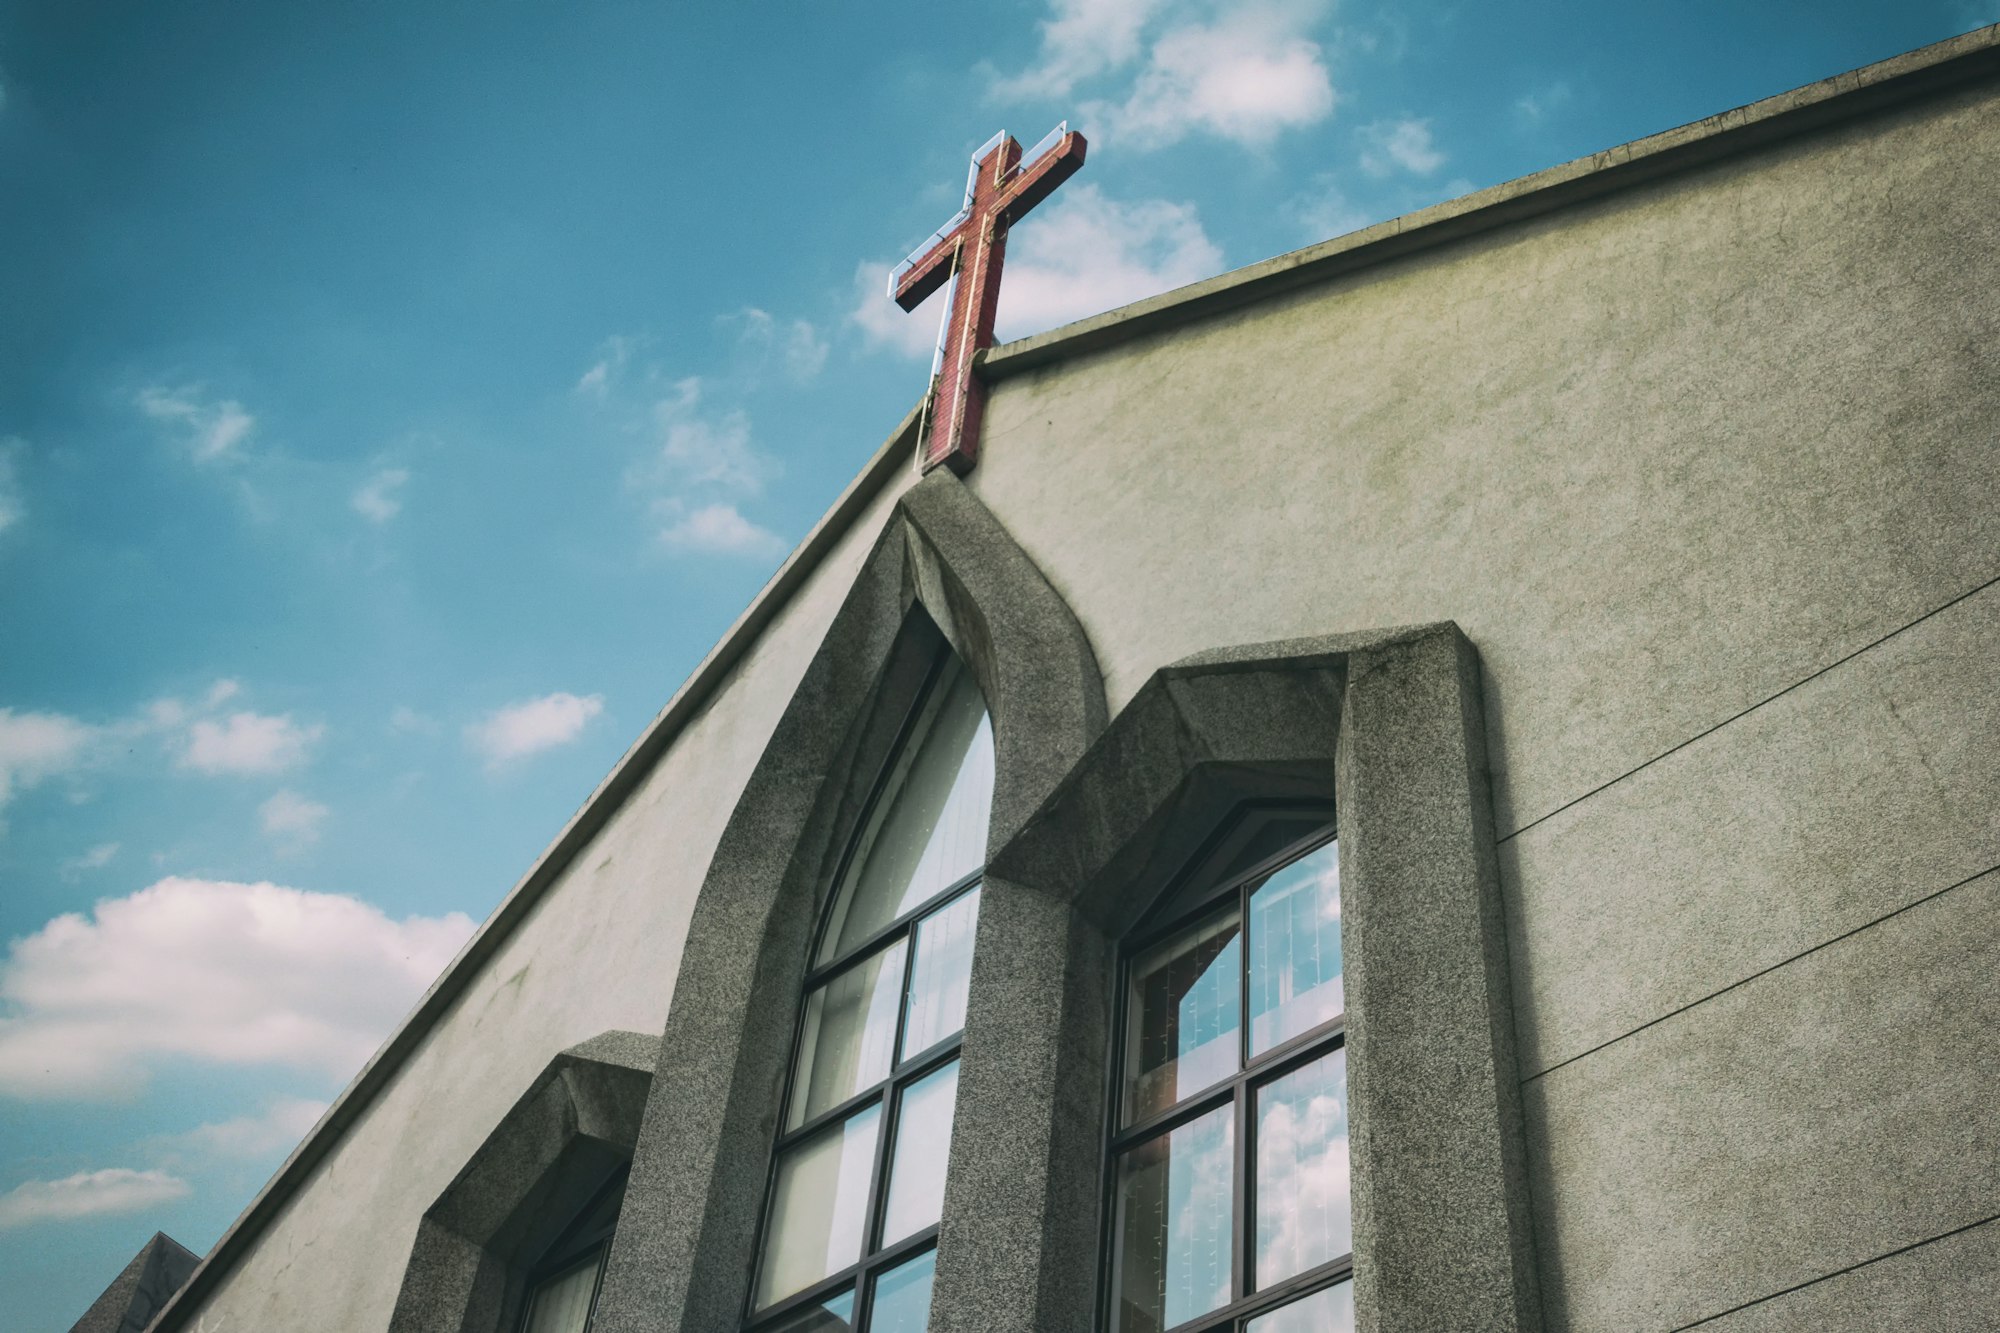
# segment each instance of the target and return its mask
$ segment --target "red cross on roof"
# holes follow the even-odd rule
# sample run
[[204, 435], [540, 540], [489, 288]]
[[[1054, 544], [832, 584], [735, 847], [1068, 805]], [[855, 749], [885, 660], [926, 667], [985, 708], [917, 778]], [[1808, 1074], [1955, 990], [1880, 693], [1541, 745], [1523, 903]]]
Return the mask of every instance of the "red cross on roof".
[[943, 463], [962, 476], [974, 466], [986, 388], [973, 372], [973, 354], [992, 344], [1007, 230], [1084, 164], [1087, 145], [1083, 135], [1069, 131], [1064, 123], [1037, 145], [1024, 166], [1021, 145], [1003, 130], [973, 155], [963, 208], [890, 275], [889, 296], [908, 311], [950, 280], [956, 278], [933, 365], [933, 382], [920, 442], [921, 469], [926, 472]]

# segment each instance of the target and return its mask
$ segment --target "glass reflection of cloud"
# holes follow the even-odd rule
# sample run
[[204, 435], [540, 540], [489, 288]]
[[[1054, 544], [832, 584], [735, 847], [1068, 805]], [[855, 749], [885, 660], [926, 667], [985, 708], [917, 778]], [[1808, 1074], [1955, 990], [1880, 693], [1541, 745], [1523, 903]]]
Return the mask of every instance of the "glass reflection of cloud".
[[1171, 1327], [1225, 1304], [1230, 1300], [1231, 1268], [1229, 1250], [1234, 1128], [1231, 1116], [1209, 1115], [1174, 1133], [1169, 1169], [1169, 1225], [1164, 1280], [1164, 1327]]
[[1335, 1258], [1351, 1250], [1350, 1183], [1344, 1065], [1338, 1051], [1270, 1084], [1261, 1092], [1256, 1144], [1258, 1185], [1257, 1282], [1265, 1286]]

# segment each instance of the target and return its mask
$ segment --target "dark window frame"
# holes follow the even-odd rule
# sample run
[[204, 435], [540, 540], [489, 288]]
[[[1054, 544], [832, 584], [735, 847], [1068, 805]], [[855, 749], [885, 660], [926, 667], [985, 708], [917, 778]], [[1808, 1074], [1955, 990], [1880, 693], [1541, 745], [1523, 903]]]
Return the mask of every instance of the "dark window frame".
[[586, 1227], [593, 1215], [613, 1192], [622, 1194], [629, 1179], [629, 1163], [613, 1172], [591, 1196], [568, 1225], [529, 1270], [523, 1284], [520, 1311], [512, 1326], [520, 1333], [526, 1332], [540, 1288], [590, 1263], [596, 1268], [584, 1324], [586, 1332], [592, 1327], [603, 1285], [610, 1245], [617, 1227], [618, 1210]]
[[[981, 887], [987, 868], [982, 864], [825, 963], [815, 963], [831, 925], [832, 911], [888, 787], [955, 660], [947, 645], [941, 648], [910, 703], [845, 843], [808, 942], [807, 967], [797, 1004], [779, 1103], [779, 1133], [773, 1141], [763, 1188], [752, 1273], [740, 1326], [746, 1333], [762, 1333], [817, 1305], [852, 1291], [854, 1299], [849, 1325], [863, 1330], [871, 1317], [876, 1283], [882, 1275], [936, 1247], [940, 1224], [932, 1224], [888, 1246], [874, 1248], [882, 1228], [901, 1100], [906, 1089], [960, 1057], [964, 1028], [919, 1052], [899, 1053], [887, 1076], [790, 1129], [783, 1128], [795, 1093], [808, 1004], [819, 987], [903, 941], [913, 941], [917, 926]], [[880, 1107], [867, 1200], [864, 1207], [861, 1258], [808, 1287], [760, 1309], [756, 1306], [757, 1289], [768, 1254], [769, 1231], [780, 1165], [791, 1148], [874, 1103]], [[914, 945], [905, 950], [904, 977], [899, 989], [894, 1039], [899, 1047], [908, 1019], [911, 971], [915, 962]]]
[[[1226, 1106], [1233, 1116], [1229, 1303], [1165, 1329], [1161, 1333], [1240, 1333], [1252, 1319], [1353, 1277], [1353, 1251], [1266, 1287], [1253, 1289], [1256, 1248], [1254, 1158], [1256, 1092], [1300, 1068], [1346, 1047], [1346, 1011], [1253, 1057], [1249, 957], [1250, 898], [1256, 885], [1280, 869], [1338, 842], [1337, 814], [1331, 802], [1248, 802], [1236, 806], [1154, 899], [1154, 903], [1119, 943], [1105, 1101], [1108, 1127], [1102, 1165], [1099, 1328], [1124, 1333], [1117, 1319], [1123, 1270], [1117, 1169], [1124, 1153]], [[1244, 948], [1238, 967], [1238, 1067], [1236, 1072], [1192, 1093], [1151, 1116], [1124, 1126], [1133, 962], [1147, 950], [1205, 921], [1235, 911]], [[1267, 826], [1287, 817], [1321, 820], [1321, 826], [1241, 869], [1230, 870], [1230, 862]], [[1176, 903], [1206, 876], [1214, 879], [1190, 903]]]

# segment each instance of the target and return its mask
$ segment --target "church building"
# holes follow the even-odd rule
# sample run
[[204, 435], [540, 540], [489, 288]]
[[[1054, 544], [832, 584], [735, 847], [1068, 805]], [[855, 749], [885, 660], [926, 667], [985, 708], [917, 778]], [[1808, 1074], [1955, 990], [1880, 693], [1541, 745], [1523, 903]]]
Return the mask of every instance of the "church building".
[[949, 321], [934, 384], [210, 1254], [153, 1244], [76, 1327], [176, 1333], [1744, 1333], [2000, 1329], [2000, 28], [1991, 28], [1029, 338], [990, 346], [1007, 229], [1085, 160], [1081, 135], [981, 149], [965, 207], [893, 280], [905, 306], [949, 285]]

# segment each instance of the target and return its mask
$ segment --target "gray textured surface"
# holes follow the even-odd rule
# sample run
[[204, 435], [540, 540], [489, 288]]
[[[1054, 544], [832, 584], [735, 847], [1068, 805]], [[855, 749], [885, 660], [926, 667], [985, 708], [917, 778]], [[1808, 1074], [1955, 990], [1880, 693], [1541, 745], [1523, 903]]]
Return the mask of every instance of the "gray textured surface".
[[[595, 1032], [618, 1029], [657, 1031], [667, 1011], [671, 982], [702, 866], [803, 665], [909, 476], [906, 463], [916, 427], [913, 411], [687, 680], [403, 1023], [210, 1252], [163, 1320], [162, 1333], [196, 1326], [298, 1330], [386, 1326], [419, 1216], [551, 1054]], [[334, 1308], [342, 1312], [337, 1327], [321, 1323]]]
[[[298, 1163], [283, 1168], [230, 1234], [253, 1236], [227, 1254], [222, 1241], [167, 1314], [167, 1329], [281, 1329], [305, 1333], [387, 1328], [420, 1218], [554, 1054], [609, 1028], [658, 1034], [666, 1018], [681, 948], [708, 858], [736, 806], [738, 793], [900, 494], [901, 475], [804, 581], [698, 710], [680, 713], [673, 743], [473, 974], [456, 978], [456, 997], [431, 1027], [395, 1039], [381, 1056], [394, 1067], [345, 1125], [302, 1146]], [[376, 1065], [353, 1085], [365, 1093]], [[217, 1277], [199, 1292], [204, 1271]]]
[[495, 1127], [467, 1165], [421, 1219], [389, 1325], [393, 1333], [493, 1333], [519, 1317], [519, 1305], [529, 1271], [561, 1231], [633, 1151], [650, 1081], [656, 1039], [635, 1033], [611, 1031], [559, 1054]]
[[[990, 514], [950, 475], [940, 471], [908, 492], [859, 574], [744, 790], [704, 879], [661, 1042], [656, 1080], [599, 1308], [599, 1333], [697, 1332], [732, 1327], [745, 1303], [783, 1072], [804, 972], [807, 939], [840, 849], [942, 633], [979, 680], [993, 718], [997, 767], [992, 837], [1003, 838], [1072, 763], [1104, 719], [1103, 699], [1090, 647], [1063, 604]], [[963, 1080], [981, 1077], [969, 1051]]]
[[162, 1232], [155, 1233], [71, 1329], [71, 1333], [141, 1333], [200, 1263], [199, 1257]]
[[1030, 887], [989, 876], [985, 884], [971, 990], [930, 1326], [931, 1333], [989, 1333], [994, 1329], [1065, 1333], [1090, 1329], [1095, 1300], [1099, 1237], [1095, 1197], [1103, 1153], [1103, 1049], [1109, 1021], [1102, 987], [1112, 964], [1101, 936], [1078, 922], [1070, 905]]
[[976, 489], [1056, 584], [1097, 646], [1114, 710], [1160, 665], [1216, 643], [1274, 640], [1340, 626], [1454, 620], [1480, 648], [1502, 835], [1564, 805], [2000, 573], [2000, 360], [1990, 353], [2000, 335], [2000, 101], [1991, 82], [1763, 149], [1209, 320], [1046, 367], [993, 386]]
[[2000, 1117], [1994, 1114], [1995, 1071], [2000, 1069], [2000, 871], [1937, 896], [1527, 1084], [1526, 1101], [1551, 1329], [1558, 1333], [1675, 1328], [1993, 1215], [2000, 1207]]
[[1638, 183], [1941, 90], [1963, 80], [1991, 76], [2000, 55], [2000, 28], [1988, 27], [1617, 147], [1494, 186], [996, 348], [978, 361], [985, 378], [996, 380], [1166, 330], [1394, 258], [1446, 244]]
[[1705, 1333], [1867, 1333], [1877, 1330], [1908, 1330], [1912, 1333], [1989, 1333], [2000, 1328], [2000, 1218], [1868, 1263], [1802, 1288], [1696, 1326]]
[[1347, 1006], [1357, 1328], [1362, 1333], [1456, 1333], [1540, 1329], [1542, 1322], [1525, 1161], [1505, 928], [1495, 857], [1477, 658], [1455, 631], [1356, 653], [1350, 658], [1342, 718], [1338, 775], [1343, 949]]
[[[1999, 287], [2000, 103], [1990, 80], [1382, 265], [1218, 318], [1055, 364], [996, 386], [976, 489], [1065, 598], [1097, 645], [1111, 701], [1126, 705], [1166, 663], [1218, 642], [1280, 639], [1339, 625], [1456, 619], [1479, 645], [1501, 832], [1557, 810], [2000, 572]], [[592, 802], [589, 846], [495, 942], [358, 1087], [375, 1099], [293, 1165], [218, 1251], [209, 1298], [181, 1301], [172, 1325], [302, 1329], [383, 1325], [417, 1216], [549, 1052], [603, 1027], [657, 1024], [676, 974], [708, 978], [691, 1011], [770, 1003], [790, 1034], [784, 976], [679, 969], [695, 882], [731, 810], [792, 818], [824, 772], [767, 773], [767, 796], [738, 809], [737, 792], [884, 517], [885, 500], [797, 580], [797, 602], [728, 643], [711, 692]], [[1810, 1032], [1758, 1029], [1754, 1012], [1661, 1065], [1625, 1051], [1729, 1009], [1724, 996], [1535, 1083], [1546, 1104], [1538, 1133], [1545, 1269], [1562, 1284], [1560, 1317], [1633, 1328], [1674, 1283], [1743, 1301], [1825, 1273], [1837, 1223], [1931, 1236], [1962, 1211], [1961, 1164], [1933, 1149], [1969, 1078], [1996, 1079], [1993, 1051], [1947, 1013], [1885, 1030], [1841, 1011], [1863, 1048], [1850, 1080], [1800, 1063]], [[1690, 745], [1681, 790], [1657, 783], [1659, 824], [1612, 786], [1515, 865], [1514, 885], [1532, 891], [1522, 1029], [1565, 1052], [1772, 958], [1847, 914], [1927, 888], [1914, 871], [1966, 854], [1948, 820], [1927, 843], [1858, 823], [1830, 826], [1807, 807], [1862, 800], [1875, 750], [1856, 748], [1808, 686], [1789, 723], [1741, 749], [1743, 764], [1782, 754], [1815, 774], [1813, 789], [1764, 783], [1707, 808], [1734, 842], [1675, 882], [1698, 910], [1637, 898], [1643, 877], [1614, 856], [1661, 845], [1727, 774]], [[1911, 789], [1950, 724], [1921, 716], [1898, 738], [1858, 690], [1843, 706], [1906, 786], [1876, 793], [1894, 819], [1940, 820]], [[681, 1216], [635, 1223], [661, 1270], [696, 1263], [690, 1227], [717, 1179], [697, 1127], [679, 1173]], [[776, 1097], [767, 1072], [734, 1068], [696, 1091], [736, 1122], [761, 1171]], [[1053, 970], [1052, 923], [1028, 911], [1013, 923], [1020, 970], [974, 983], [1026, 995]], [[1890, 1015], [1935, 979], [1929, 958], [1873, 976], [1870, 1002]], [[1806, 1150], [1859, 1115], [1878, 1155], [1913, 1172], [1888, 1182], [1836, 1138], [1826, 1162]], [[1588, 970], [1599, 957], [1624, 960], [1601, 1010], [1539, 957]], [[1757, 981], [1778, 1029], [1821, 1021], [1781, 980], [1799, 963]], [[1215, 763], [1212, 786], [1175, 794], [1191, 810], [1244, 782], [1311, 779]], [[715, 864], [793, 874], [739, 833]], [[1202, 750], [1196, 735], [1134, 749], [1135, 762]], [[1761, 710], [1715, 734], [1716, 754], [1757, 732]], [[760, 910], [748, 900], [710, 906], [738, 931]], [[716, 1218], [739, 1229], [746, 1209], [718, 1187]], [[1064, 1289], [1054, 1272], [1027, 1277], [1033, 1302]], [[1942, 771], [1961, 785], [1979, 773], [1961, 750]], [[1914, 1162], [1895, 1158], [1894, 1116], [1907, 1121]], [[1815, 768], [1811, 735], [1849, 760]], [[911, 524], [900, 540], [927, 548], [938, 534]], [[741, 1255], [712, 1271], [740, 1283]], [[1653, 940], [1681, 930], [1680, 958]]]
[[[992, 1125], [954, 1162], [948, 1199], [966, 1214], [997, 1200], [1021, 1270], [1037, 1245], [1034, 1289], [984, 1281], [969, 1260], [955, 1306], [939, 1299], [932, 1330], [1034, 1329], [1060, 1333], [1092, 1327], [1109, 997], [1117, 940], [1201, 843], [1247, 798], [1339, 798], [1359, 1328], [1409, 1333], [1536, 1329], [1538, 1297], [1514, 1060], [1504, 930], [1494, 863], [1475, 655], [1451, 625], [1208, 651], [1156, 673], [993, 863], [994, 881], [1021, 899], [1014, 930], [980, 938], [965, 1054], [1005, 1073], [977, 1091], [961, 1089], [961, 1119], [975, 1109]], [[941, 1263], [953, 1260], [959, 1233], [946, 1231]]]
[[1501, 851], [1514, 932], [1525, 1072], [1544, 1069], [1929, 894], [2000, 864], [2000, 694], [2000, 585], [1996, 585], [1887, 640], [1795, 690], [1507, 842]]

